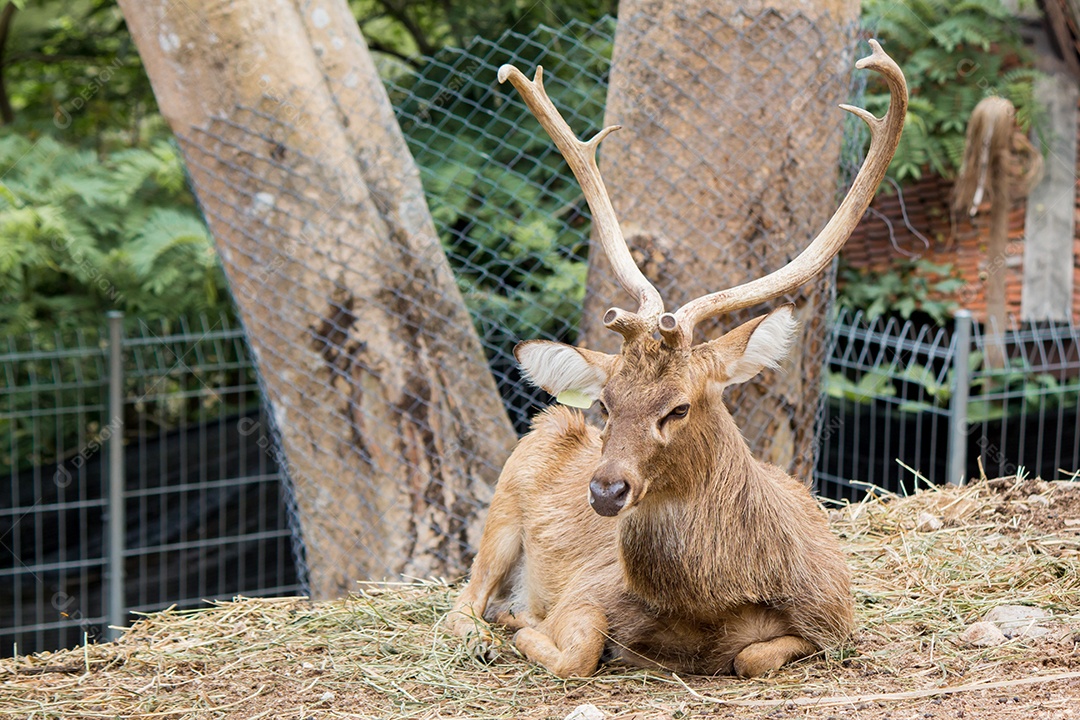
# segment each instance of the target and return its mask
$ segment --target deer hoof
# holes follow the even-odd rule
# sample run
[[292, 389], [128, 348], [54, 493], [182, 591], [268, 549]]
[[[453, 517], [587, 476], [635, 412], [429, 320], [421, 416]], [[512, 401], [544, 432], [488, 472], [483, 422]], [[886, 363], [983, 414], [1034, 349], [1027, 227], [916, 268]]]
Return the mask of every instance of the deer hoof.
[[477, 618], [467, 611], [454, 609], [450, 612], [443, 621], [443, 627], [452, 634], [464, 638], [476, 632], [477, 628], [482, 627], [485, 623]]

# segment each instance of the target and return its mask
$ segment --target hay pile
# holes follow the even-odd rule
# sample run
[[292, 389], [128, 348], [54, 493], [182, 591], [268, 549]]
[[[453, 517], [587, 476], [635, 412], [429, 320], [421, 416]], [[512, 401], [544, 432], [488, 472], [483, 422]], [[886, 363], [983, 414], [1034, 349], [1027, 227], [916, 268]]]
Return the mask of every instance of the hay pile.
[[[302, 599], [238, 599], [195, 611], [169, 611], [145, 616], [116, 643], [0, 661], [0, 716], [28, 718], [367, 718], [565, 718], [578, 704], [593, 703], [608, 718], [755, 717], [888, 718], [931, 717], [1080, 719], [1080, 483], [1029, 481], [1013, 478], [979, 483], [964, 488], [923, 491], [910, 498], [878, 497], [832, 512], [835, 527], [848, 547], [856, 581], [860, 628], [850, 649], [794, 664], [765, 679], [699, 678], [607, 666], [590, 679], [563, 682], [519, 658], [507, 644], [494, 662], [485, 665], [436, 626], [457, 591], [439, 582], [364, 586], [349, 599], [313, 605]], [[996, 647], [968, 648], [957, 640], [967, 626], [1001, 603], [1037, 606], [1055, 615], [1048, 632], [1039, 638], [1016, 638]]]

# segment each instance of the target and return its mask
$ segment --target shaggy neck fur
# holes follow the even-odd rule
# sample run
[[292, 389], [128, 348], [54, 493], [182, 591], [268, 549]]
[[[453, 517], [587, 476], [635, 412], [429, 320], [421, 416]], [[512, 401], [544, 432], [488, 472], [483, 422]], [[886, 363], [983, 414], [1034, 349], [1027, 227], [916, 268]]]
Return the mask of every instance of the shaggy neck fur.
[[712, 408], [713, 416], [702, 436], [690, 444], [690, 450], [668, 472], [694, 467], [690, 477], [670, 478], [663, 491], [651, 493], [618, 522], [621, 558], [630, 590], [652, 606], [676, 610], [680, 614], [706, 621], [712, 616], [744, 603], [763, 602], [774, 596], [777, 589], [761, 582], [762, 575], [775, 577], [780, 568], [761, 567], [777, 549], [777, 539], [785, 537], [783, 499], [770, 490], [770, 472], [754, 458], [726, 408]]

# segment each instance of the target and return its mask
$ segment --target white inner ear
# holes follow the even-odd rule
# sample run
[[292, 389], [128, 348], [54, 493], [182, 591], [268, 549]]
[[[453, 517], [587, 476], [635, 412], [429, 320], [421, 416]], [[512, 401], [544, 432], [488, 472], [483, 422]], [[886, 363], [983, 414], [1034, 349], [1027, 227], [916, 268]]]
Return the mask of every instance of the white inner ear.
[[767, 367], [776, 369], [790, 350], [794, 334], [798, 326], [790, 307], [782, 307], [773, 312], [764, 319], [753, 332], [741, 357], [731, 364], [731, 377], [728, 382], [732, 384], [746, 382]]
[[578, 391], [592, 401], [598, 398], [607, 380], [607, 373], [602, 369], [592, 364], [573, 347], [559, 343], [540, 341], [526, 343], [518, 350], [518, 359], [529, 380], [549, 393], [557, 396], [566, 391]]

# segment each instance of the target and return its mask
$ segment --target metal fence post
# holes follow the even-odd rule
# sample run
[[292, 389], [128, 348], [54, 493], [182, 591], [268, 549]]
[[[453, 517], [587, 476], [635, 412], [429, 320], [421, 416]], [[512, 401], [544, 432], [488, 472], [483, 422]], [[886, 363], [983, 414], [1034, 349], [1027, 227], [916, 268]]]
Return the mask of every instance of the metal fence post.
[[972, 314], [966, 310], [958, 310], [955, 315], [955, 340], [952, 360], [953, 368], [953, 383], [949, 414], [948, 470], [947, 479], [949, 484], [958, 485], [962, 484], [966, 473], [968, 424], [967, 409], [971, 377], [970, 360], [970, 349], [972, 330]]
[[109, 358], [108, 403], [109, 421], [107, 522], [108, 536], [106, 567], [107, 584], [106, 639], [115, 640], [121, 632], [112, 628], [124, 626], [126, 614], [124, 600], [124, 538], [126, 522], [124, 500], [124, 483], [123, 414], [124, 408], [122, 346], [124, 313], [110, 310], [107, 314], [109, 337]]

